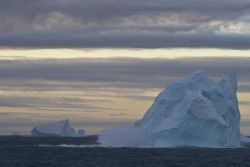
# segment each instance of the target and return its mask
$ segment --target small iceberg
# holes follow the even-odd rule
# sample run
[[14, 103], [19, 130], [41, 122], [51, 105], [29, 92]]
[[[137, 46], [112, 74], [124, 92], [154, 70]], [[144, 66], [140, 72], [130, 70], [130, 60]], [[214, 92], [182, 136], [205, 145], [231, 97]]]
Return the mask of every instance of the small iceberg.
[[85, 135], [85, 131], [83, 129], [79, 129], [77, 134], [75, 129], [71, 127], [68, 119], [64, 119], [66, 120], [63, 120], [51, 123], [34, 126], [32, 130], [31, 131], [31, 135], [37, 137], [45, 137], [49, 136], [62, 137], [82, 137]]

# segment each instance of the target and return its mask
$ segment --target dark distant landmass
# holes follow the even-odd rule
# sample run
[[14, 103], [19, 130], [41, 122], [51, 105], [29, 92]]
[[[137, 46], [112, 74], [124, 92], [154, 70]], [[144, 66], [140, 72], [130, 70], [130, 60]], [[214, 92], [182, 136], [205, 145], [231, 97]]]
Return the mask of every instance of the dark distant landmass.
[[98, 144], [97, 139], [98, 141], [98, 136], [96, 135], [92, 135], [84, 137], [57, 137], [59, 136], [50, 137], [46, 136], [42, 137], [24, 136], [16, 136], [12, 135], [14, 136], [0, 136], [0, 148], [10, 147], [23, 146], [28, 146], [47, 145], [58, 145], [62, 144], [73, 145], [94, 144]]

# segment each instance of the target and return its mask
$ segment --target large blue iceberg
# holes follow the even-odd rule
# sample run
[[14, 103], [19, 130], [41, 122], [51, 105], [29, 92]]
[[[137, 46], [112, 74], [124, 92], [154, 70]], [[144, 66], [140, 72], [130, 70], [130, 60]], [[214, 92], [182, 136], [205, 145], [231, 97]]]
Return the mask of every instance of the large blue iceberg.
[[214, 81], [208, 78], [202, 70], [191, 74], [182, 80], [171, 83], [158, 95], [152, 105], [145, 114], [142, 119], [138, 121], [132, 126], [122, 127], [106, 130], [100, 134], [99, 141], [103, 146], [124, 147], [178, 147], [185, 146], [208, 147], [236, 147], [241, 145], [241, 139], [247, 140], [240, 132], [240, 115], [237, 96], [237, 78], [235, 73], [231, 73], [225, 78], [219, 81]]

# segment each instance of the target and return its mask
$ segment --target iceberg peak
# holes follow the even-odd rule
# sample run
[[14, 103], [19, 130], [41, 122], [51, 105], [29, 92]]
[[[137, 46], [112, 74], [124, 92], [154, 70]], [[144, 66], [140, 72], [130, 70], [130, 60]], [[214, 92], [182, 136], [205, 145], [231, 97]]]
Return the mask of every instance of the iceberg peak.
[[231, 83], [231, 85], [234, 91], [236, 92], [237, 90], [237, 74], [234, 72], [232, 72], [228, 74], [228, 79]]
[[195, 72], [193, 72], [186, 77], [186, 79], [190, 79], [199, 78], [206, 78], [207, 77], [204, 71], [203, 70], [199, 70]]

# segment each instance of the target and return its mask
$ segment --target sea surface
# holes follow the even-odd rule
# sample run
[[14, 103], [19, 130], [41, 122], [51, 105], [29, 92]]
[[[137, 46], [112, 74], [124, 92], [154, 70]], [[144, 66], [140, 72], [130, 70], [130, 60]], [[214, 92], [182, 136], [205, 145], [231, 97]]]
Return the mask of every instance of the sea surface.
[[247, 146], [239, 148], [225, 148], [221, 149], [201, 148], [194, 148], [190, 147], [180, 148], [103, 148], [97, 145], [97, 136], [92, 136], [81, 138], [67, 138], [45, 137], [41, 138], [33, 137], [1, 136], [0, 139], [0, 167], [250, 167], [250, 147]]

